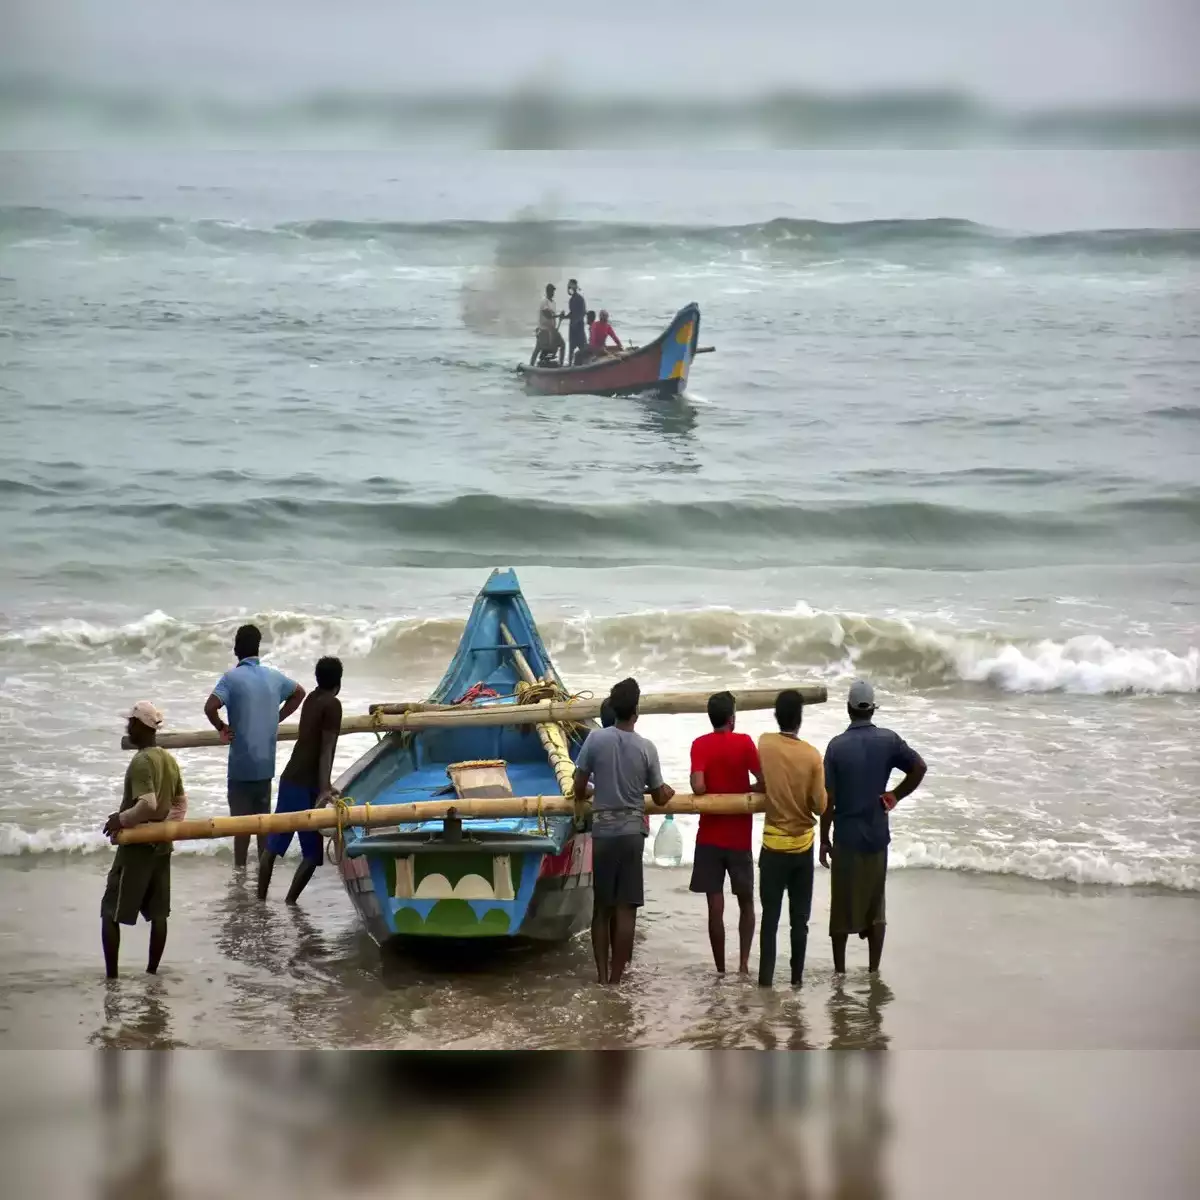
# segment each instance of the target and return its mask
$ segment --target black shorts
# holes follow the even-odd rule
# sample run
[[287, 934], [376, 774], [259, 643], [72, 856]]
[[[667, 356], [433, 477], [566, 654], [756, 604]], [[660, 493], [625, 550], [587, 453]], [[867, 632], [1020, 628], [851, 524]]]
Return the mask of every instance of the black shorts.
[[707, 894], [718, 894], [723, 892], [726, 873], [729, 877], [731, 890], [736, 897], [754, 896], [754, 864], [751, 850], [731, 850], [713, 845], [697, 844], [690, 885], [691, 892]]
[[127, 925], [136, 925], [139, 913], [148, 921], [165, 920], [170, 914], [170, 879], [171, 853], [156, 845], [119, 846], [108, 876], [101, 904], [101, 914], [104, 919]]
[[230, 816], [239, 816], [269, 814], [271, 810], [271, 799], [272, 779], [252, 781], [240, 781], [228, 780], [227, 795]]
[[643, 871], [643, 855], [645, 840], [641, 833], [606, 838], [592, 836], [594, 905], [599, 909], [627, 906], [640, 907], [644, 902]]

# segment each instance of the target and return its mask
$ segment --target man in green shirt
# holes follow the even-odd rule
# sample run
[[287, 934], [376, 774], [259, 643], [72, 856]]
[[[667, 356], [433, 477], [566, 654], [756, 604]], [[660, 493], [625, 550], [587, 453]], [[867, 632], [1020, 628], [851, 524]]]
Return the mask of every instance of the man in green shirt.
[[[119, 845], [101, 903], [103, 949], [108, 979], [117, 978], [121, 924], [134, 925], [140, 913], [151, 925], [147, 971], [156, 974], [165, 945], [170, 904], [170, 883], [171, 843]], [[187, 800], [177, 762], [171, 754], [155, 745], [157, 732], [163, 716], [150, 702], [140, 701], [128, 713], [127, 735], [137, 749], [125, 773], [123, 796], [119, 811], [110, 815], [102, 832], [112, 840], [123, 830], [148, 821], [181, 820], [186, 815]]]

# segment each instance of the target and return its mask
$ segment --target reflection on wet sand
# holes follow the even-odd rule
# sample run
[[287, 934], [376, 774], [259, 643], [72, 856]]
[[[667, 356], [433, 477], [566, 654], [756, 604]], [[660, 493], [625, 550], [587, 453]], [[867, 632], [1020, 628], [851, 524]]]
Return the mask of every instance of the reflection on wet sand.
[[121, 980], [105, 980], [103, 1006], [104, 1024], [89, 1037], [92, 1046], [109, 1049], [168, 1049], [185, 1047], [186, 1042], [175, 1039], [171, 1032], [171, 1022], [164, 982], [160, 978], [148, 977], [143, 985], [140, 981], [127, 984]]
[[885, 1197], [875, 1127], [839, 1110], [862, 1100], [836, 1073], [867, 1056], [764, 1055], [655, 1053], [354, 1055], [224, 1052], [215, 1057], [100, 1055], [98, 1108], [104, 1149], [99, 1197], [172, 1197], [176, 1180], [187, 1180], [186, 1194], [223, 1194], [250, 1181], [261, 1200], [306, 1195], [529, 1197], [631, 1200], [638, 1197], [693, 1196], [711, 1200], [815, 1195], [823, 1178], [832, 1181], [831, 1195]]
[[[101, 1140], [107, 1152], [97, 1174], [96, 1197], [102, 1200], [170, 1200], [176, 1193], [171, 1180], [172, 1158], [167, 1133], [171, 1123], [169, 1077], [172, 1056], [165, 1054], [132, 1055], [103, 1053], [96, 1055], [98, 1093], [96, 1106], [100, 1116]], [[128, 1077], [136, 1077], [137, 1085], [127, 1088]]]
[[1014, 1054], [1003, 1050], [968, 1053], [745, 1053], [659, 1051], [553, 1054], [176, 1053], [115, 1055], [110, 1052], [0, 1055], [0, 1152], [7, 1195], [137, 1200], [251, 1195], [257, 1200], [349, 1197], [586, 1200], [742, 1200], [828, 1196], [846, 1200], [887, 1200], [891, 1195], [1006, 1200], [1029, 1191], [1106, 1200], [1133, 1195], [1193, 1195], [1200, 1162], [1186, 1134], [1200, 1098], [1200, 1083], [1186, 1054], [1144, 1050]]
[[894, 994], [888, 985], [877, 975], [869, 975], [865, 984], [857, 986], [842, 979], [835, 979], [834, 989], [828, 1001], [831, 1030], [830, 1049], [842, 1049], [878, 1050], [887, 1048], [890, 1039], [883, 1029], [883, 1010], [894, 998]]

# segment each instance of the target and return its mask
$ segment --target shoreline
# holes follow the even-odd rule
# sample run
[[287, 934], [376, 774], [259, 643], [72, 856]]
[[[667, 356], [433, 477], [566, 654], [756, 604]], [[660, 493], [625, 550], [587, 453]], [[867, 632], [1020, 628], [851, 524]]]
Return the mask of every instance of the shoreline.
[[[1109, 888], [925, 869], [895, 871], [889, 877], [889, 933], [880, 976], [866, 974], [864, 947], [851, 944], [845, 980], [833, 976], [827, 936], [828, 875], [817, 873], [804, 987], [764, 989], [735, 975], [718, 978], [710, 961], [703, 905], [687, 891], [688, 870], [647, 868], [647, 897], [628, 982], [612, 991], [595, 985], [588, 939], [450, 964], [381, 953], [359, 928], [334, 871], [320, 870], [298, 907], [282, 903], [290, 862], [280, 863], [271, 900], [261, 905], [248, 875], [235, 873], [224, 856], [178, 856], [173, 866], [173, 911], [161, 975], [145, 977], [146, 926], [122, 930], [122, 979], [104, 981], [97, 913], [109, 857], [98, 855], [65, 864], [41, 859], [0, 861], [0, 886], [10, 902], [0, 912], [0, 971], [8, 985], [0, 1004], [0, 1048], [168, 1047], [590, 1048], [643, 1048], [1200, 1049], [1200, 896], [1161, 889]], [[736, 936], [727, 902], [727, 957], [736, 960]], [[787, 979], [785, 916], [776, 979]]]

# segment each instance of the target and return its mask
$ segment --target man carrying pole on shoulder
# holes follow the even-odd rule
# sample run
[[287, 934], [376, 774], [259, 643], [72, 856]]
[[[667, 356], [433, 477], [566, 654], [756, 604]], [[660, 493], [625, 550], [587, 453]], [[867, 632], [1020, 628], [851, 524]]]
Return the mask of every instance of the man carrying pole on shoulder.
[[[156, 974], [165, 946], [170, 903], [171, 842], [118, 846], [101, 903], [102, 939], [107, 978], [117, 979], [121, 924], [135, 926], [139, 913], [151, 924], [147, 973]], [[186, 816], [187, 801], [178, 764], [171, 754], [155, 744], [163, 714], [150, 702], [140, 701], [130, 710], [127, 720], [127, 736], [136, 749], [125, 773], [123, 795], [119, 811], [109, 815], [102, 832], [114, 842], [120, 831], [148, 821], [181, 820]]]
[[675, 793], [663, 780], [656, 747], [635, 732], [640, 694], [638, 684], [631, 677], [614, 685], [609, 697], [616, 724], [588, 733], [575, 763], [574, 793], [577, 803], [587, 800], [589, 780], [594, 779], [592, 836], [594, 909], [591, 933], [599, 983], [618, 984], [632, 954], [637, 910], [645, 902], [643, 873], [645, 794], [648, 790], [657, 805], [665, 805]]

